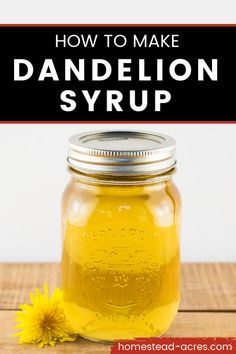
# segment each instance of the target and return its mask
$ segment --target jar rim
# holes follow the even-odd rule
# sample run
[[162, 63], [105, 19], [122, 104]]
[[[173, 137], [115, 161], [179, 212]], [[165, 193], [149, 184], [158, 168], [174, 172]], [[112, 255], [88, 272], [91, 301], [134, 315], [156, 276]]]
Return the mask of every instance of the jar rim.
[[161, 183], [166, 181], [171, 180], [176, 171], [176, 167], [173, 168], [162, 174], [154, 175], [140, 175], [124, 176], [112, 175], [114, 176], [106, 175], [101, 175], [95, 174], [93, 175], [80, 172], [68, 166], [68, 170], [72, 177], [82, 183], [93, 185], [101, 185], [124, 186], [133, 186], [150, 185], [158, 183]]

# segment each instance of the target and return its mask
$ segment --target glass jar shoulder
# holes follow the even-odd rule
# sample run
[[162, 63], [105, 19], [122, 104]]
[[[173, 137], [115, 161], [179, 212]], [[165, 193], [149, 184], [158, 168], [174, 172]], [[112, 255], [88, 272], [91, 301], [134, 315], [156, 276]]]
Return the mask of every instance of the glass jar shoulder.
[[62, 211], [63, 221], [66, 221], [68, 223], [77, 224], [84, 223], [89, 217], [93, 212], [97, 203], [97, 195], [96, 191], [92, 188], [76, 181], [75, 179], [71, 179], [67, 185], [63, 193], [62, 198]]
[[86, 185], [76, 180], [72, 179], [67, 186], [64, 192], [62, 200], [62, 207], [63, 213], [69, 222], [85, 226], [85, 223], [103, 222], [111, 221], [117, 223], [139, 221], [143, 223], [153, 224], [154, 223], [160, 226], [166, 226], [173, 223], [180, 210], [180, 198], [178, 190], [172, 181], [167, 181], [150, 185], [137, 186], [131, 185]]

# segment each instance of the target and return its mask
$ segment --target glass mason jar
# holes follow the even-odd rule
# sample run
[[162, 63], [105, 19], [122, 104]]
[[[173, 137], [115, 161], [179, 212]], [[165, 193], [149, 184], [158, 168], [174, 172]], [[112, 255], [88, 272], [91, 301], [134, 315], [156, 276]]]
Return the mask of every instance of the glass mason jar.
[[62, 285], [66, 307], [66, 314], [73, 331], [86, 338], [99, 341], [112, 341], [122, 339], [159, 336], [167, 330], [177, 312], [179, 303], [179, 276], [180, 264], [179, 251], [180, 199], [178, 191], [172, 181], [176, 166], [175, 153], [175, 141], [170, 137], [160, 134], [132, 131], [104, 131], [84, 133], [71, 137], [68, 160], [71, 179], [64, 192], [62, 211], [63, 236]]

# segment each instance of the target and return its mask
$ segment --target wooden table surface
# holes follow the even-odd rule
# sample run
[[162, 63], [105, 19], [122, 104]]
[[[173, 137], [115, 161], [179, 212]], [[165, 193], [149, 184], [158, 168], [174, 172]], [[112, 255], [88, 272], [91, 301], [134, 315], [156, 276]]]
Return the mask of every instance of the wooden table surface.
[[[174, 337], [236, 337], [236, 263], [210, 263], [206, 264], [198, 263], [182, 264], [181, 298], [181, 302], [179, 311], [173, 323], [165, 336]], [[80, 339], [75, 343], [66, 343], [58, 345], [53, 348], [49, 347], [45, 347], [43, 351], [34, 345], [18, 345], [18, 339], [13, 337], [15, 313], [20, 303], [29, 303], [29, 293], [37, 287], [42, 287], [45, 282], [49, 284], [51, 291], [60, 284], [60, 268], [58, 264], [25, 264], [0, 264], [0, 354], [8, 354], [12, 353], [27, 354], [47, 353], [58, 354], [62, 353], [79, 354], [106, 354], [110, 353], [110, 345], [93, 343]]]

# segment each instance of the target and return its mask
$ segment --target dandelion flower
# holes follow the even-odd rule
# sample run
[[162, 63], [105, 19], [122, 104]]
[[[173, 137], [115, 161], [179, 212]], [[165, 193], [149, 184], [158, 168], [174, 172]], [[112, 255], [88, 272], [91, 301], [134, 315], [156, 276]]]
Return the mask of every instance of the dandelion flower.
[[48, 292], [48, 287], [45, 283], [44, 288], [44, 293], [41, 293], [39, 289], [36, 289], [35, 294], [30, 294], [31, 305], [24, 304], [19, 307], [22, 311], [17, 312], [17, 316], [16, 320], [19, 324], [15, 327], [21, 330], [21, 332], [15, 334], [20, 337], [19, 342], [20, 344], [25, 343], [29, 343], [38, 344], [40, 348], [48, 344], [54, 346], [57, 342], [74, 341], [77, 337], [71, 333], [64, 311], [63, 292], [57, 287], [50, 298]]

